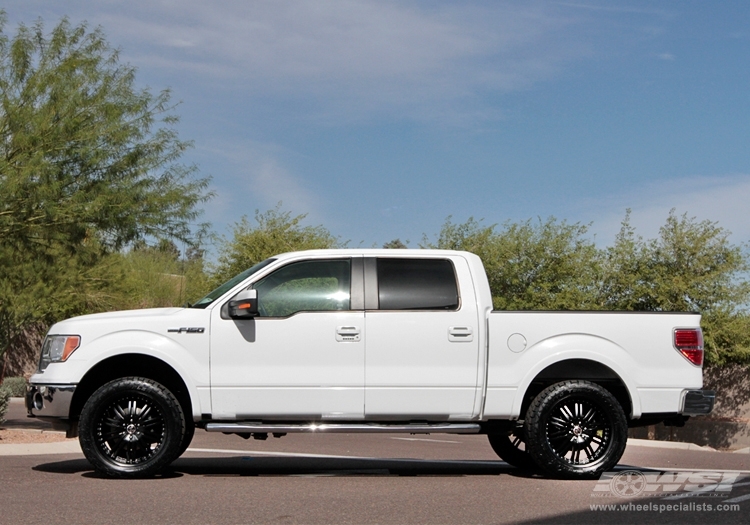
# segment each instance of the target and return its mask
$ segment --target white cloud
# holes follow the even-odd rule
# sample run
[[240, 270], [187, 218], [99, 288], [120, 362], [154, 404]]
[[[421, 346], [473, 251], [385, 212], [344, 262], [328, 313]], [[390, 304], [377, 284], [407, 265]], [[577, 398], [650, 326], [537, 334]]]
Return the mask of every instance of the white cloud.
[[655, 237], [673, 207], [679, 215], [684, 213], [699, 220], [711, 220], [732, 233], [732, 242], [739, 243], [750, 241], [750, 222], [748, 218], [748, 202], [750, 202], [750, 174], [738, 174], [736, 175], [709, 177], [694, 177], [657, 182], [643, 186], [628, 193], [600, 200], [597, 204], [588, 204], [589, 217], [594, 217], [593, 231], [597, 234], [598, 241], [603, 244], [610, 244], [619, 230], [627, 208], [632, 210], [631, 223], [639, 234], [645, 238]]
[[674, 61], [675, 60], [675, 56], [671, 53], [667, 52], [665, 52], [658, 55], [658, 58], [662, 60], [670, 61]]
[[37, 12], [64, 8], [77, 21], [85, 17], [92, 25], [101, 24], [110, 40], [123, 48], [123, 56], [141, 68], [192, 74], [192, 82], [239, 90], [249, 96], [292, 97], [313, 102], [320, 113], [354, 117], [385, 113], [421, 117], [439, 110], [438, 120], [453, 113], [477, 117], [479, 101], [483, 95], [520, 89], [553, 76], [568, 62], [592, 54], [595, 48], [586, 38], [589, 14], [549, 2], [499, 3], [436, 3], [359, 0], [278, 1], [272, 0], [209, 2], [198, 0], [131, 0], [126, 4], [114, 2], [69, 1], [61, 8], [39, 0], [24, 0], [23, 9]]
[[[233, 211], [241, 209], [245, 215], [252, 217], [255, 209], [270, 209], [282, 201], [284, 210], [297, 214], [307, 214], [311, 220], [319, 221], [328, 219], [325, 213], [325, 198], [303, 182], [302, 178], [286, 167], [279, 159], [294, 154], [276, 145], [239, 139], [234, 141], [227, 141], [201, 146], [199, 153], [212, 159], [212, 169], [215, 176], [214, 187], [218, 198], [207, 204], [206, 209], [211, 220], [218, 223], [228, 223], [239, 219], [238, 215], [225, 216], [227, 208]], [[231, 177], [227, 177], [225, 173], [232, 173]]]
[[313, 192], [304, 185], [299, 178], [283, 167], [275, 159], [267, 158], [250, 169], [250, 182], [249, 191], [257, 193], [262, 197], [268, 207], [271, 207], [277, 203], [283, 201], [284, 209], [291, 210], [295, 213], [311, 213], [314, 217], [318, 215], [317, 199]]

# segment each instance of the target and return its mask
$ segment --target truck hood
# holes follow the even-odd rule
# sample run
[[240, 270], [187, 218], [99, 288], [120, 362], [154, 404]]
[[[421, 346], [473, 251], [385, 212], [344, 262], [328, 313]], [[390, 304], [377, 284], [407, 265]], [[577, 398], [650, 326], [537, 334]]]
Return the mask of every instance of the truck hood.
[[130, 328], [141, 327], [146, 328], [155, 324], [162, 325], [168, 322], [168, 317], [179, 317], [179, 312], [184, 312], [186, 308], [153, 308], [149, 309], [128, 310], [84, 315], [64, 320], [53, 325], [49, 330], [49, 334], [79, 334], [83, 331], [93, 330], [98, 332], [105, 327], [110, 330], [118, 330], [125, 326]]
[[152, 318], [158, 316], [166, 316], [173, 315], [184, 310], [184, 308], [173, 307], [171, 308], [156, 308], [129, 310], [99, 313], [80, 316], [69, 319], [71, 321], [88, 321], [125, 319], [129, 318], [146, 317]]

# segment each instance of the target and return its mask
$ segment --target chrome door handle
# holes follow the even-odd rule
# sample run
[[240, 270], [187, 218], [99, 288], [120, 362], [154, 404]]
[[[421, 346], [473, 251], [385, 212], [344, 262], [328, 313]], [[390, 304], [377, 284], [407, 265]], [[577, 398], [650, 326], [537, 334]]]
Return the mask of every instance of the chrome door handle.
[[359, 327], [355, 326], [340, 326], [336, 328], [336, 340], [340, 342], [359, 342], [361, 339], [361, 333]]
[[448, 337], [449, 341], [454, 342], [469, 342], [473, 341], [473, 329], [470, 327], [461, 326], [463, 327], [450, 327], [448, 331]]

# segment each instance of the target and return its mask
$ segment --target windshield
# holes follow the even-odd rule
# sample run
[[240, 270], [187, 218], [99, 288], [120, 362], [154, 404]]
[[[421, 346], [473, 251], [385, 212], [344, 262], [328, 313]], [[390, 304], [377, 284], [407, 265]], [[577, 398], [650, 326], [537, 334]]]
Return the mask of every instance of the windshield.
[[276, 259], [271, 258], [263, 261], [242, 272], [220, 286], [199, 300], [194, 304], [189, 307], [193, 308], [205, 308], [218, 298], [236, 285], [249, 277], [274, 261]]

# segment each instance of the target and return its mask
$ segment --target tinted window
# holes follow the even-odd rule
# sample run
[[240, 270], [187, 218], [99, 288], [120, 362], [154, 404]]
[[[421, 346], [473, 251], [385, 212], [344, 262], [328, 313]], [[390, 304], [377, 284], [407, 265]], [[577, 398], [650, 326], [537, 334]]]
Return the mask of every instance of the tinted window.
[[260, 270], [275, 260], [276, 259], [270, 258], [258, 263], [250, 268], [237, 275], [214, 290], [191, 306], [193, 308], [205, 308], [219, 297], [236, 285]]
[[382, 258], [377, 260], [377, 269], [379, 293], [379, 306], [381, 310], [434, 309], [454, 310], [458, 308], [458, 293], [454, 269], [452, 263], [448, 260], [436, 259], [402, 259]]
[[277, 270], [255, 284], [253, 288], [257, 290], [260, 316], [275, 317], [285, 317], [301, 311], [350, 310], [350, 259], [343, 260], [321, 260], [292, 263]]

